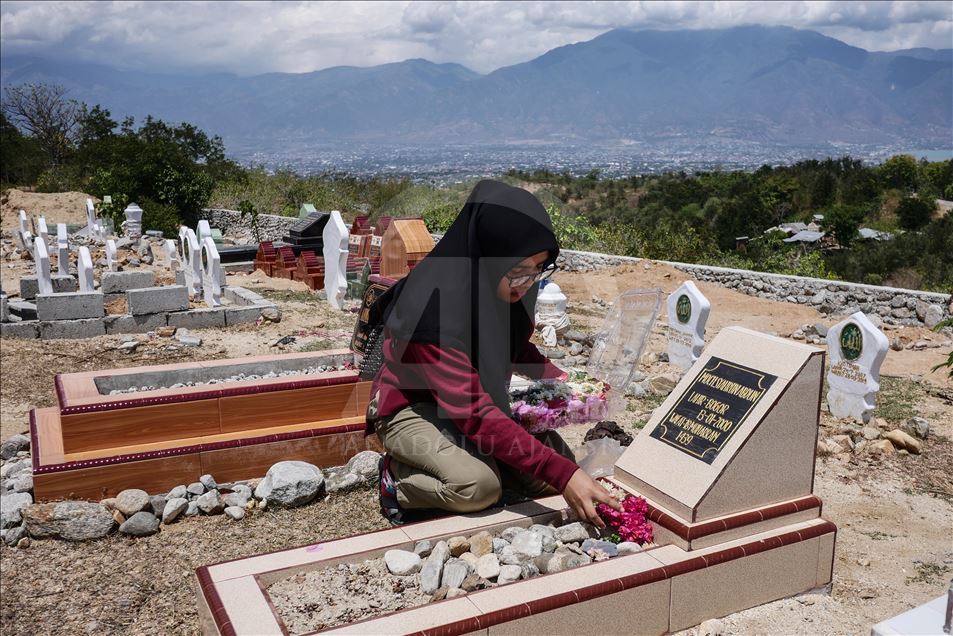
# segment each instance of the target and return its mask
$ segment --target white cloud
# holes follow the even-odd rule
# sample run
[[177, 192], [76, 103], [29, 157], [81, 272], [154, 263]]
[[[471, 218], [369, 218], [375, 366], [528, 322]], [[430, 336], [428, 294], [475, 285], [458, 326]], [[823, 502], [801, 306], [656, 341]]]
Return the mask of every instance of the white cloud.
[[871, 51], [919, 47], [949, 48], [953, 39], [953, 4], [946, 2], [557, 2], [6, 2], [0, 8], [0, 46], [4, 55], [27, 54], [153, 70], [229, 71], [244, 75], [273, 71], [304, 72], [343, 64], [365, 66], [421, 57], [437, 62], [457, 62], [482, 72], [528, 60], [558, 46], [589, 39], [612, 28], [717, 28], [745, 24], [785, 25], [813, 29]]

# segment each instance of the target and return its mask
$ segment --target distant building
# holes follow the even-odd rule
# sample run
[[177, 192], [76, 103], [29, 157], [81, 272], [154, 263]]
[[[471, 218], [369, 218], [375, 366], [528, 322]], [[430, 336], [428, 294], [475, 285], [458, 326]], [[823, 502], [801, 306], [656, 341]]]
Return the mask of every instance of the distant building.
[[792, 236], [782, 240], [786, 243], [795, 243], [816, 244], [825, 236], [825, 232], [808, 230], [803, 230]]
[[863, 239], [868, 240], [876, 240], [881, 241], [890, 240], [894, 237], [891, 233], [883, 232], [870, 228], [863, 227], [858, 230], [858, 236]]
[[801, 231], [806, 230], [808, 226], [804, 223], [800, 222], [793, 222], [789, 223], [784, 223], [771, 227], [764, 231], [764, 234], [774, 231], [779, 231], [789, 235], [795, 234]]

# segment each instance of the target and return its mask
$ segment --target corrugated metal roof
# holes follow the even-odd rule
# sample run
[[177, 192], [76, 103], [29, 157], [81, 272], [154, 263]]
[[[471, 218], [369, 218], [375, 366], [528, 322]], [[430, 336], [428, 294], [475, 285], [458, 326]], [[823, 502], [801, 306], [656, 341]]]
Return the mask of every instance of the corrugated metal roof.
[[782, 240], [785, 242], [802, 242], [813, 243], [818, 241], [825, 236], [825, 232], [817, 232], [805, 230], [799, 232], [793, 236]]

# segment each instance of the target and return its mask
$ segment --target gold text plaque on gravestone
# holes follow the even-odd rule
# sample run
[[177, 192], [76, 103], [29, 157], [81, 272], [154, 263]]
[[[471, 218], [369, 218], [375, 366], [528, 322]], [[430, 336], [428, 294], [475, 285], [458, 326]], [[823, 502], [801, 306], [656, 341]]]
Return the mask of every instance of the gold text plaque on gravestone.
[[772, 375], [712, 356], [655, 429], [651, 432], [651, 436], [709, 464], [713, 462], [732, 436], [777, 378]]

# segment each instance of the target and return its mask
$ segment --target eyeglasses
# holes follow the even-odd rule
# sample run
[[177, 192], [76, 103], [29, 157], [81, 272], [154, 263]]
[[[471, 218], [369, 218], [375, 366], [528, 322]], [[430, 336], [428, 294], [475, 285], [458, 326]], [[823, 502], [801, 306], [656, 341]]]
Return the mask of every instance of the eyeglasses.
[[550, 278], [559, 268], [554, 264], [533, 274], [513, 276], [507, 273], [505, 276], [508, 280], [511, 287], [520, 287], [542, 280]]

